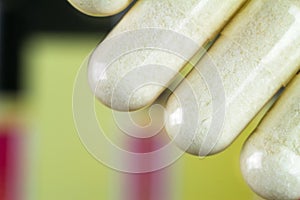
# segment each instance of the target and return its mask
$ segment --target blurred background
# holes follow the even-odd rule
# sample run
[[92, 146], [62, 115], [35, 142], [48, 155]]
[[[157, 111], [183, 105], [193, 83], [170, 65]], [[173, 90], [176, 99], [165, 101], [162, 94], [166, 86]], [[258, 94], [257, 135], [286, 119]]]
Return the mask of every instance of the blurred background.
[[[123, 174], [105, 166], [93, 158], [80, 142], [73, 120], [72, 105], [72, 99], [73, 85], [78, 71], [83, 61], [119, 20], [126, 11], [116, 16], [101, 18], [95, 18], [83, 15], [72, 8], [66, 0], [0, 0], [0, 136], [0, 200], [94, 200], [127, 199], [122, 194], [127, 192], [126, 179]], [[229, 149], [219, 155], [203, 159], [185, 154], [171, 167], [166, 169], [170, 171], [164, 181], [165, 186], [159, 192], [163, 191], [171, 194], [168, 199], [189, 200], [223, 200], [258, 199], [247, 186], [243, 180], [239, 168], [239, 153], [247, 134], [243, 134]], [[113, 126], [111, 112], [101, 104], [97, 104], [98, 115], [106, 119], [105, 128], [109, 131]], [[140, 200], [151, 200], [150, 196]]]

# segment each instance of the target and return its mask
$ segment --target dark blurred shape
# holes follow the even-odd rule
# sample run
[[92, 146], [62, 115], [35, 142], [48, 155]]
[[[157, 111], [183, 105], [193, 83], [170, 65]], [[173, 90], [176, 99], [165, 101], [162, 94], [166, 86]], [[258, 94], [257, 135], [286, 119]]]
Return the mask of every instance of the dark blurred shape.
[[20, 73], [19, 62], [19, 50], [20, 44], [22, 37], [22, 32], [18, 26], [18, 20], [24, 20], [19, 18], [7, 9], [1, 1], [0, 10], [0, 40], [0, 53], [1, 51], [0, 60], [0, 90], [7, 92], [12, 92], [16, 91], [19, 87], [20, 83], [18, 77]]
[[0, 0], [0, 93], [6, 93], [15, 94], [23, 88], [20, 79], [21, 74], [20, 57], [20, 50], [22, 46], [22, 43], [27, 36], [36, 32], [77, 32], [81, 33], [86, 32], [98, 32], [109, 31], [121, 18], [128, 9], [117, 15], [110, 17], [97, 18], [84, 15], [75, 10], [66, 0]]

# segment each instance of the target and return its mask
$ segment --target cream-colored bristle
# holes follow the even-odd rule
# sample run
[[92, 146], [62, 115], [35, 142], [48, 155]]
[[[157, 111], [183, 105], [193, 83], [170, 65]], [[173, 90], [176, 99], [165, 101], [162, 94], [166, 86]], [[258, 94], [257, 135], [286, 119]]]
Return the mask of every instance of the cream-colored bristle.
[[246, 142], [242, 151], [240, 160], [242, 173], [247, 182], [254, 191], [265, 198], [275, 200], [300, 200], [300, 113], [300, 74], [293, 79], [293, 80], [272, 109], [267, 115], [257, 129]]
[[68, 0], [72, 6], [73, 6], [80, 11], [85, 14], [93, 16], [108, 16], [116, 14], [120, 12], [126, 8], [132, 1], [133, 0]]
[[[181, 84], [170, 98], [167, 106], [168, 116], [181, 115], [176, 118], [182, 118], [181, 123], [175, 123], [171, 117], [167, 120], [166, 128], [171, 137], [182, 147], [190, 146], [187, 151], [193, 154], [203, 156], [219, 152], [227, 148], [267, 102], [272, 98], [274, 94], [292, 78], [299, 69], [300, 63], [300, 0], [253, 0], [239, 13], [225, 29], [221, 36], [196, 67], [186, 79], [190, 84], [189, 88]], [[190, 116], [195, 112], [199, 122], [189, 124]], [[221, 127], [218, 133], [211, 132], [208, 136], [209, 129], [217, 126]], [[194, 105], [190, 102], [193, 98], [197, 99], [198, 105]], [[214, 113], [222, 113], [212, 120]], [[189, 90], [194, 90], [194, 96], [191, 96]], [[218, 95], [214, 97], [212, 94], [220, 94], [224, 93], [223, 97]]]
[[[89, 66], [89, 78], [91, 87], [97, 97], [105, 104], [115, 109], [124, 111], [131, 110], [136, 110], [151, 104], [165, 89], [171, 82], [176, 75], [194, 54], [209, 41], [213, 39], [232, 16], [243, 4], [245, 0], [151, 0], [139, 0], [131, 9], [94, 52], [90, 59]], [[110, 55], [124, 49], [123, 55], [117, 58], [109, 63], [101, 61], [105, 50], [110, 51]], [[183, 49], [182, 55], [178, 55], [171, 49]], [[138, 48], [131, 52], [129, 46], [133, 44]], [[110, 50], [102, 48], [106, 43]], [[110, 42], [118, 39], [122, 40], [117, 43]], [[148, 44], [155, 46], [152, 48], [146, 48]], [[147, 66], [157, 66], [157, 70], [152, 68]], [[129, 33], [134, 35], [130, 37], [127, 37]], [[146, 66], [142, 70], [140, 66]], [[166, 33], [163, 36], [159, 33]], [[184, 40], [177, 40], [181, 37]]]

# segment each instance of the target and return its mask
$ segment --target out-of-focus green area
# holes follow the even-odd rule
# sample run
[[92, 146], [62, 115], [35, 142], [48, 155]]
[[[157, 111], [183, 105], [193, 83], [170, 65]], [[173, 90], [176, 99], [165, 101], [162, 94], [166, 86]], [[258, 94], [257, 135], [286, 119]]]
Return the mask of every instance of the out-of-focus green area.
[[35, 141], [36, 147], [34, 168], [33, 189], [32, 194], [34, 199], [45, 200], [62, 199], [60, 200], [105, 199], [109, 199], [109, 192], [114, 190], [110, 186], [110, 176], [112, 172], [107, 168], [102, 165], [89, 155], [80, 141], [73, 122], [72, 109], [72, 99], [73, 83], [75, 80], [77, 71], [85, 58], [94, 47], [102, 36], [98, 36], [48, 35], [39, 35], [29, 39], [24, 49], [24, 65], [28, 87], [27, 95], [28, 110], [31, 115], [32, 130], [36, 137]]
[[[34, 147], [31, 152], [32, 156], [30, 178], [30, 199], [45, 200], [100, 200], [115, 199], [113, 194], [120, 190], [118, 183], [118, 173], [102, 165], [89, 154], [81, 143], [75, 128], [72, 111], [72, 100], [73, 84], [81, 64], [86, 57], [99, 42], [103, 35], [93, 35], [42, 34], [33, 36], [27, 40], [23, 49], [23, 61], [25, 77], [27, 88], [24, 104], [30, 126], [28, 131], [33, 141]], [[202, 159], [185, 154], [175, 165], [180, 166], [172, 173], [177, 181], [175, 190], [180, 196], [176, 199], [189, 200], [242, 200], [258, 199], [250, 190], [243, 180], [239, 168], [239, 152], [246, 135], [242, 135], [229, 149], [217, 156]], [[99, 105], [100, 113], [107, 121], [106, 125], [109, 130], [111, 115], [109, 110]]]

